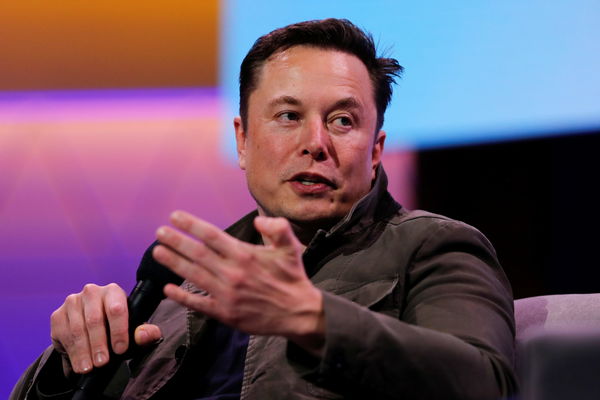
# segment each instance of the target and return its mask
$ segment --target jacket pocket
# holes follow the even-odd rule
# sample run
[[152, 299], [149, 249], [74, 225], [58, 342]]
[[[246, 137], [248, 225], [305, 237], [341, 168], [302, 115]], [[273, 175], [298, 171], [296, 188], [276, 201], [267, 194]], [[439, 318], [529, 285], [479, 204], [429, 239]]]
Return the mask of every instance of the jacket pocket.
[[331, 293], [338, 295], [354, 302], [368, 308], [378, 308], [376, 305], [393, 293], [399, 281], [397, 277], [384, 279], [367, 282], [360, 282], [356, 283], [352, 282], [338, 282], [338, 287]]
[[334, 400], [342, 399], [345, 397], [341, 395], [320, 387], [308, 382], [307, 383], [307, 390], [308, 394], [309, 394], [315, 398], [319, 399]]

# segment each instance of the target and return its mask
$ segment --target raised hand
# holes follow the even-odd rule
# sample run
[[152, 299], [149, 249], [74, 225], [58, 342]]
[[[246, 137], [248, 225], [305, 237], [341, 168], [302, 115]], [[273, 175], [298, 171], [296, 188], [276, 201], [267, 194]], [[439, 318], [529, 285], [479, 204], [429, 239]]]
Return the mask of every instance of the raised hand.
[[324, 319], [321, 292], [312, 285], [305, 272], [302, 260], [303, 247], [294, 234], [288, 221], [282, 218], [257, 217], [254, 222], [256, 228], [262, 235], [265, 245], [252, 245], [236, 239], [207, 222], [181, 211], [175, 211], [171, 217], [171, 222], [178, 230], [165, 226], [158, 228], [157, 235], [160, 245], [153, 250], [155, 259], [206, 292], [206, 295], [190, 293], [174, 285], [167, 285], [164, 292], [167, 296], [185, 306], [203, 313], [235, 328], [250, 334], [277, 335], [289, 338], [313, 353], [319, 353], [324, 334]]

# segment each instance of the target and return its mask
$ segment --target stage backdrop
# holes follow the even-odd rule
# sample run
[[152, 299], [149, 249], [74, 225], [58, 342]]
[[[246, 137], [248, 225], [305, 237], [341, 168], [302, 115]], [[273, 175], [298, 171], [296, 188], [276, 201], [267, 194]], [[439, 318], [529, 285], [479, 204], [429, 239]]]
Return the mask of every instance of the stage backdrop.
[[239, 61], [256, 37], [273, 28], [303, 19], [331, 17], [349, 18], [372, 32], [380, 47], [407, 67], [398, 87], [385, 125], [388, 135], [384, 164], [390, 176], [392, 193], [407, 206], [414, 206], [412, 185], [414, 178], [414, 149], [567, 130], [572, 131], [600, 125], [598, 1], [592, 0], [484, 3], [435, 1], [421, 4], [389, 0], [329, 2], [309, 0], [303, 2], [255, 0], [170, 0], [81, 2], [32, 0], [0, 3], [0, 272], [0, 309], [2, 324], [0, 331], [0, 398], [6, 398], [18, 376], [49, 342], [49, 316], [69, 292], [79, 291], [86, 282], [106, 283], [114, 281], [130, 289], [141, 253], [154, 238], [154, 231], [176, 207], [190, 210], [223, 227], [254, 207], [233, 154], [231, 120], [237, 106], [236, 83]]

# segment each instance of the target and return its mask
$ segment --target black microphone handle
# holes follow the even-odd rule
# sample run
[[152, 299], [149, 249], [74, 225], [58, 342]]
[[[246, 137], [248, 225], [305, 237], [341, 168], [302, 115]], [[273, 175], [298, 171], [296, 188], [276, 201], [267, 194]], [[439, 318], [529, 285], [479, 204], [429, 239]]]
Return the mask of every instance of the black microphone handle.
[[95, 400], [102, 399], [102, 393], [123, 362], [133, 357], [135, 350], [139, 349], [134, 340], [134, 332], [136, 327], [146, 322], [164, 297], [162, 290], [164, 285], [158, 284], [151, 280], [141, 280], [135, 286], [128, 298], [129, 324], [129, 348], [124, 354], [118, 355], [113, 352], [109, 344], [109, 362], [102, 367], [96, 368], [89, 373], [81, 376], [77, 384], [76, 390], [72, 398], [74, 400]]

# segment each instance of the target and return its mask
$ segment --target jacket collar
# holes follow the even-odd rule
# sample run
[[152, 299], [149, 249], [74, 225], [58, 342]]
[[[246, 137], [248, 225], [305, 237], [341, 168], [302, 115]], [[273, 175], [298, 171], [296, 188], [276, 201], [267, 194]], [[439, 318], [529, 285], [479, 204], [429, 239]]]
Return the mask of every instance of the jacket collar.
[[385, 214], [395, 213], [400, 207], [387, 191], [388, 179], [381, 162], [376, 171], [376, 177], [370, 191], [358, 201], [354, 205], [346, 216], [341, 220], [326, 233], [326, 238], [335, 234], [354, 233], [362, 230], [376, 221], [385, 218]]

